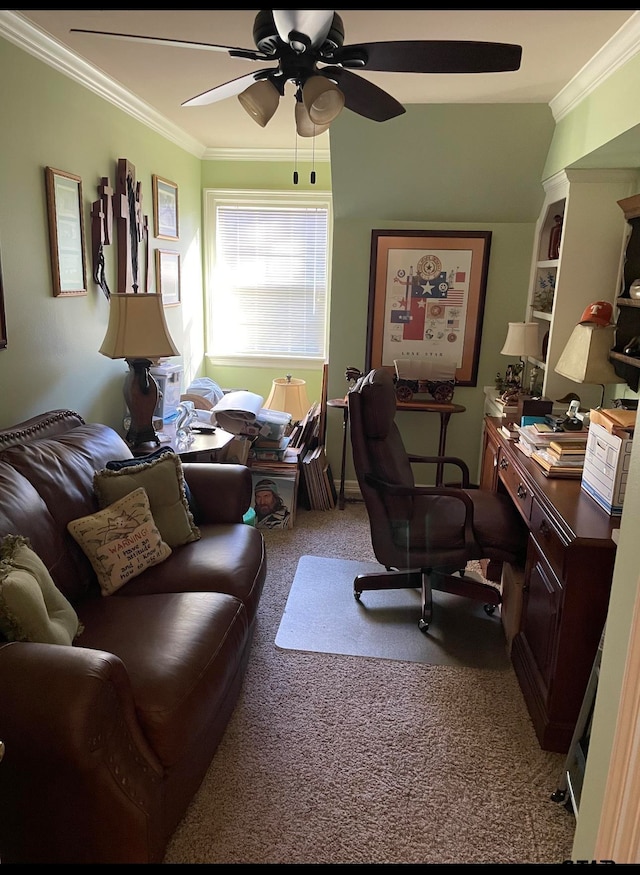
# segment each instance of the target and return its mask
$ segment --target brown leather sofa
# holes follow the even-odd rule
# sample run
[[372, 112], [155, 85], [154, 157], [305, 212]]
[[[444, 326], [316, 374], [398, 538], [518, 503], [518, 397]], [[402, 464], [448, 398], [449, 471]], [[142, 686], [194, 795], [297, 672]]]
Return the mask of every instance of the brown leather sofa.
[[240, 465], [184, 463], [184, 475], [199, 514], [200, 539], [174, 548], [168, 559], [144, 571], [108, 598], [101, 595], [91, 564], [66, 529], [67, 522], [98, 511], [93, 485], [93, 474], [109, 461], [131, 457], [130, 449], [115, 431], [101, 424], [87, 424], [73, 411], [57, 410], [0, 431], [0, 538], [9, 533], [24, 536], [45, 564], [55, 584], [72, 604], [84, 629], [71, 646], [14, 641], [0, 643], [0, 738], [6, 749], [0, 768], [0, 858], [3, 863], [134, 863], [162, 861], [168, 841], [203, 778], [230, 719], [245, 674], [266, 568], [264, 543], [260, 531], [241, 522], [251, 500], [250, 470]]

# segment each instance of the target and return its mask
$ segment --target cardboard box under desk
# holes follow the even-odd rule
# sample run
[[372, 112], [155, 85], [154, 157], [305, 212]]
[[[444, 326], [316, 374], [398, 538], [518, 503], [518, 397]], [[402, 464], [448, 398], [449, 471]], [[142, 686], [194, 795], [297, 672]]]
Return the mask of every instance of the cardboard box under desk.
[[606, 428], [592, 421], [589, 428], [581, 486], [602, 508], [612, 515], [617, 516], [621, 515], [630, 463], [632, 440], [631, 436], [624, 437], [609, 433]]

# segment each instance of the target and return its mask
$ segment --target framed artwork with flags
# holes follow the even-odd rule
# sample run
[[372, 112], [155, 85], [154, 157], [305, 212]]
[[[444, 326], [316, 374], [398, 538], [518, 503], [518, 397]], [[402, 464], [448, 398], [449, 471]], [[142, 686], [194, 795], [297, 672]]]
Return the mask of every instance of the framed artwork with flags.
[[476, 386], [491, 239], [491, 231], [372, 230], [368, 317], [366, 371], [376, 367], [395, 368], [395, 362], [451, 363], [455, 368], [455, 383], [464, 386]]

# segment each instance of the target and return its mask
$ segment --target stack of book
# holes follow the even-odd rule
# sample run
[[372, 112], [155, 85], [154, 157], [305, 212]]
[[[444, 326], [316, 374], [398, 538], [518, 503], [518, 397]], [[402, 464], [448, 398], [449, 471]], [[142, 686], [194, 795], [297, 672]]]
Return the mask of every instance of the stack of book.
[[525, 426], [520, 428], [520, 434], [517, 445], [522, 452], [533, 459], [542, 469], [546, 476], [551, 477], [580, 478], [582, 474], [587, 442], [588, 430], [577, 432], [553, 432], [545, 434], [539, 432], [532, 426]]
[[284, 461], [290, 441], [290, 436], [283, 436], [276, 440], [263, 439], [259, 436], [253, 443], [250, 449], [248, 459], [259, 461]]

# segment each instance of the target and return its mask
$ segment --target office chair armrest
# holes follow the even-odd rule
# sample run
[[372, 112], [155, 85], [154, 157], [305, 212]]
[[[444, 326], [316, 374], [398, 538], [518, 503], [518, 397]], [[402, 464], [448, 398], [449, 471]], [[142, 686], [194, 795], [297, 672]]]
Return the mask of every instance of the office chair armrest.
[[424, 456], [412, 454], [407, 454], [407, 457], [411, 463], [427, 463], [444, 465], [449, 464], [456, 466], [460, 469], [462, 478], [460, 486], [463, 488], [471, 488], [469, 467], [466, 462], [460, 458], [447, 456]]
[[[421, 495], [434, 496], [439, 495], [460, 500], [465, 506], [464, 533], [465, 549], [478, 551], [479, 547], [475, 534], [473, 525], [474, 515], [474, 505], [472, 500], [463, 488], [439, 486], [406, 486], [383, 481], [368, 473], [365, 477], [368, 484], [382, 493], [401, 496], [416, 497]], [[447, 457], [432, 457], [436, 459], [444, 459]], [[463, 461], [462, 466], [467, 467]]]

